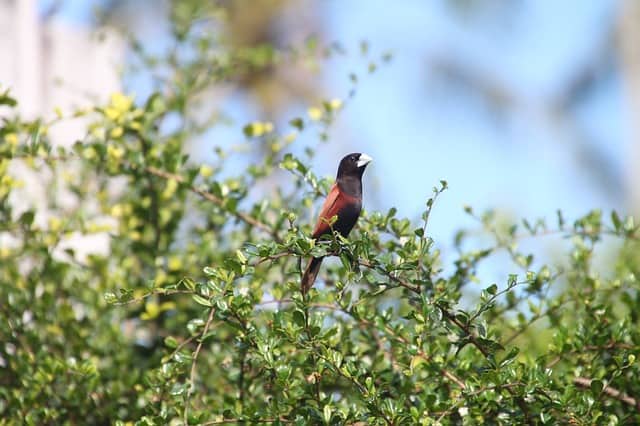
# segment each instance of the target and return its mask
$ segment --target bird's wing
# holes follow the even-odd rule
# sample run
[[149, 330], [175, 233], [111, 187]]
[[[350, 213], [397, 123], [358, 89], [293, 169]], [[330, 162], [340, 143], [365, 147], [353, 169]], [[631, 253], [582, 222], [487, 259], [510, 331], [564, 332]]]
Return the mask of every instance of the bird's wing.
[[320, 236], [331, 232], [330, 221], [332, 217], [337, 215], [340, 204], [338, 201], [342, 194], [338, 187], [337, 183], [334, 183], [331, 188], [324, 203], [323, 204], [315, 227], [312, 236], [314, 239]]

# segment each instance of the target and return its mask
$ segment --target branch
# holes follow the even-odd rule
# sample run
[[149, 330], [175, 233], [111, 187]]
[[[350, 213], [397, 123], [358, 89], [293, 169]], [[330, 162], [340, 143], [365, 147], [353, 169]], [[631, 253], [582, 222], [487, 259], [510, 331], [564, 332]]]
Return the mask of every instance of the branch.
[[277, 422], [282, 423], [289, 424], [294, 422], [283, 417], [278, 417], [280, 418], [260, 419], [247, 418], [245, 419], [240, 418], [232, 419], [227, 419], [210, 421], [202, 423], [203, 426], [207, 425], [230, 424], [241, 424], [246, 422], [252, 424], [276, 423]]
[[[143, 169], [150, 174], [165, 179], [172, 179], [179, 183], [188, 185], [190, 191], [199, 195], [205, 199], [212, 202], [220, 207], [224, 207], [224, 200], [209, 192], [187, 183], [187, 181], [183, 176], [162, 170], [153, 166], [148, 166]], [[245, 213], [236, 211], [224, 210], [245, 223], [261, 230], [269, 234], [278, 242], [282, 242], [282, 240], [275, 231], [267, 224]], [[73, 155], [54, 156], [56, 155], [47, 155], [43, 156], [31, 155], [15, 155], [9, 158], [19, 159], [38, 158], [45, 161], [54, 160], [66, 160], [80, 158]]]
[[477, 339], [474, 333], [473, 333], [468, 325], [464, 324], [452, 313], [443, 306], [438, 305], [438, 307], [441, 311], [444, 317], [463, 331], [469, 339], [470, 343], [478, 349], [482, 354], [485, 358], [489, 359], [490, 355], [488, 351], [484, 347]]
[[187, 392], [183, 417], [184, 425], [188, 424], [188, 412], [190, 404], [190, 399], [194, 385], [195, 376], [196, 370], [197, 360], [205, 339], [205, 337], [210, 327], [214, 316], [215, 310], [212, 306], [209, 311], [209, 315], [206, 322], [202, 332], [200, 336], [200, 340], [193, 355], [193, 356], [190, 374], [189, 385]]
[[[339, 306], [333, 304], [319, 303], [313, 303], [309, 306], [323, 309], [327, 309], [340, 312], [345, 314], [361, 325], [365, 325], [369, 327], [375, 327], [375, 324], [370, 321], [361, 318], [359, 319], [354, 318], [352, 313]], [[459, 378], [444, 368], [440, 366], [440, 373], [446, 378], [462, 389], [466, 388], [465, 383]], [[386, 324], [384, 328], [391, 338], [405, 346], [409, 345], [410, 343], [407, 339], [402, 336], [398, 335]], [[430, 356], [420, 349], [419, 348], [417, 354], [426, 361], [428, 362], [432, 361]], [[278, 301], [280, 302], [290, 302], [290, 300]], [[275, 303], [276, 301], [265, 302], [268, 303]]]
[[[438, 306], [444, 317], [461, 329], [468, 337], [470, 342], [478, 349], [488, 361], [490, 358], [490, 354], [478, 340], [474, 333], [470, 330], [469, 326], [462, 323], [447, 309], [443, 306]], [[510, 394], [523, 412], [527, 424], [533, 424], [529, 410], [523, 398], [516, 395], [514, 391], [509, 387], [505, 388]], [[420, 289], [395, 276], [388, 272], [383, 270], [384, 275], [401, 286], [417, 294], [420, 294]], [[373, 265], [361, 261], [360, 263], [372, 269]], [[464, 389], [464, 382], [455, 382]], [[443, 374], [448, 372], [443, 370]]]
[[454, 410], [457, 407], [468, 398], [477, 396], [483, 393], [491, 390], [496, 391], [503, 389], [507, 389], [526, 385], [521, 382], [513, 382], [504, 384], [483, 386], [476, 390], [465, 394], [460, 395], [450, 408], [442, 412], [436, 421], [441, 421], [445, 417], [450, 415]]
[[[640, 400], [636, 400], [635, 398], [625, 395], [620, 391], [607, 385], [602, 390], [602, 392], [613, 398], [625, 403], [634, 407], [640, 412]], [[583, 377], [576, 377], [573, 379], [573, 383], [582, 388], [590, 389], [591, 384], [593, 380], [589, 378]]]
[[168, 296], [176, 294], [194, 294], [194, 291], [188, 290], [168, 290], [161, 288], [154, 289], [138, 297], [129, 300], [123, 301], [111, 302], [115, 306], [121, 306], [140, 302], [149, 297], [157, 295], [159, 296], [161, 295]]
[[420, 294], [420, 290], [418, 286], [412, 285], [401, 279], [397, 277], [391, 273], [381, 268], [377, 267], [371, 263], [365, 260], [359, 260], [358, 263], [359, 265], [373, 270], [381, 273], [398, 285], [407, 289], [412, 292], [417, 293], [415, 294]]
[[[269, 234], [278, 242], [282, 241], [276, 232], [267, 224], [243, 212], [225, 210], [238, 219], [245, 223], [261, 230]], [[165, 171], [152, 166], [147, 166], [144, 170], [148, 173], [166, 179], [172, 179], [181, 184], [187, 184], [187, 180], [180, 175]], [[189, 183], [189, 190], [199, 195], [205, 199], [212, 202], [220, 207], [224, 207], [224, 200], [214, 194], [199, 188]]]
[[558, 304], [553, 306], [552, 306], [545, 311], [532, 316], [521, 328], [517, 330], [510, 336], [505, 340], [505, 345], [509, 344], [519, 336], [529, 329], [530, 326], [537, 321], [548, 316], [565, 305], [573, 301], [574, 300], [568, 299]]
[[610, 350], [614, 349], [635, 350], [639, 348], [634, 345], [613, 341], [611, 341], [605, 345], [586, 345], [574, 350], [569, 351], [565, 351], [561, 354], [558, 355], [546, 365], [546, 368], [550, 368], [554, 367], [557, 363], [561, 361], [564, 356], [571, 355], [588, 351], [597, 351], [595, 352]]

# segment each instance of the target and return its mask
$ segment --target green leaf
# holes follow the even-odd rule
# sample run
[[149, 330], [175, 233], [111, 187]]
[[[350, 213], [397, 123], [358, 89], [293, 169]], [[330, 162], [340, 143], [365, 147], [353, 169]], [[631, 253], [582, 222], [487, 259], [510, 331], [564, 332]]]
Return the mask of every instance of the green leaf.
[[107, 292], [104, 294], [104, 298], [107, 303], [112, 304], [117, 302], [118, 300], [117, 296], [112, 292]]
[[292, 316], [293, 322], [297, 325], [301, 327], [302, 327], [306, 326], [305, 315], [303, 311], [297, 309], [293, 311]]
[[289, 121], [289, 124], [294, 127], [300, 131], [304, 130], [304, 122], [302, 118], [297, 117]]
[[177, 347], [178, 345], [178, 343], [176, 339], [172, 336], [166, 336], [164, 340], [164, 344], [168, 347], [173, 349]]
[[590, 384], [590, 388], [591, 392], [595, 395], [597, 395], [601, 393], [604, 387], [604, 383], [601, 380], [597, 379], [593, 379]]
[[188, 385], [183, 383], [175, 383], [171, 388], [169, 393], [173, 396], [178, 396], [183, 395], [186, 390]]
[[520, 351], [518, 347], [512, 347], [510, 350], [502, 360], [500, 363], [500, 367], [504, 367], [513, 362]]
[[20, 216], [19, 221], [22, 224], [28, 227], [30, 227], [32, 224], [34, 220], [35, 216], [35, 211], [31, 210], [27, 210]]
[[331, 420], [332, 410], [331, 406], [329, 405], [325, 405], [323, 409], [323, 417], [325, 424], [329, 425]]
[[617, 232], [621, 230], [623, 225], [621, 220], [616, 211], [614, 210], [612, 210], [611, 214], [611, 218], [615, 231], [617, 231]]
[[204, 306], [208, 307], [212, 307], [213, 306], [211, 302], [211, 301], [197, 294], [193, 294], [192, 297], [193, 300], [197, 303]]
[[254, 136], [255, 135], [255, 131], [254, 124], [252, 123], [245, 125], [242, 130], [243, 130], [244, 135], [249, 138]]
[[565, 221], [561, 210], [557, 210], [556, 212], [557, 216], [558, 227], [561, 229], [565, 228], [564, 227]]
[[[194, 280], [188, 277], [186, 277], [182, 279], [181, 282], [185, 288], [191, 291], [194, 291], [196, 287], [196, 284]], [[207, 268], [209, 267], [205, 267], [205, 269]]]
[[414, 373], [417, 367], [422, 364], [426, 364], [426, 361], [423, 356], [419, 355], [414, 355], [416, 356], [411, 357], [410, 365], [410, 369], [413, 374]]
[[0, 93], [0, 105], [6, 105], [11, 107], [15, 107], [17, 104], [17, 100], [9, 95], [9, 90], [7, 90], [2, 93]]

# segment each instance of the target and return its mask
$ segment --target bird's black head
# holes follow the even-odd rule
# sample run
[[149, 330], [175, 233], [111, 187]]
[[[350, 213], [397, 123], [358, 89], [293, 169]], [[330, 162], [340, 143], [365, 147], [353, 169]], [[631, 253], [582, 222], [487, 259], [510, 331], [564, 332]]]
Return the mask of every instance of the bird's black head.
[[362, 153], [352, 153], [345, 156], [341, 161], [339, 165], [337, 176], [338, 178], [350, 176], [356, 177], [360, 178], [364, 172], [365, 168], [372, 160], [372, 158], [366, 154]]

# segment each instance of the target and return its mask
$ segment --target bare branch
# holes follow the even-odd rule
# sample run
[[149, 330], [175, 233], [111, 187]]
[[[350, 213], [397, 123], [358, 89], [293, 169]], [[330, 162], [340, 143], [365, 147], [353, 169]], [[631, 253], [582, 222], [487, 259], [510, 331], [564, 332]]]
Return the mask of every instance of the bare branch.
[[[620, 391], [607, 385], [602, 390], [602, 392], [613, 398], [632, 406], [634, 406], [640, 412], [640, 400], [636, 400], [635, 398], [628, 396], [624, 394]], [[590, 389], [591, 384], [593, 380], [589, 378], [583, 377], [576, 377], [573, 379], [573, 383], [582, 388]]]

